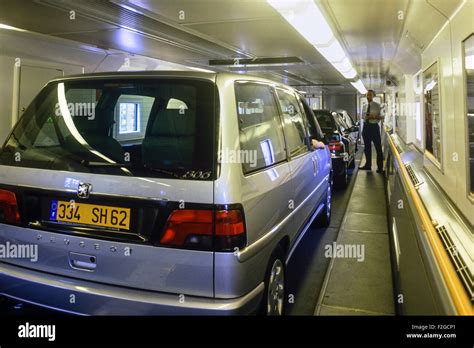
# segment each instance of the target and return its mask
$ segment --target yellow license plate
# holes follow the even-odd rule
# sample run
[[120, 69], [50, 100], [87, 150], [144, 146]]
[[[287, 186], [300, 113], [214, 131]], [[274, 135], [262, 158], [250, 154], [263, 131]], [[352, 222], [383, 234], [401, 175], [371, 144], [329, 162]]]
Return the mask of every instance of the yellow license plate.
[[129, 230], [130, 222], [130, 209], [117, 207], [80, 203], [69, 201], [61, 201], [53, 200], [51, 203], [50, 216], [50, 220], [79, 224], [90, 225], [104, 227], [108, 227], [120, 229]]

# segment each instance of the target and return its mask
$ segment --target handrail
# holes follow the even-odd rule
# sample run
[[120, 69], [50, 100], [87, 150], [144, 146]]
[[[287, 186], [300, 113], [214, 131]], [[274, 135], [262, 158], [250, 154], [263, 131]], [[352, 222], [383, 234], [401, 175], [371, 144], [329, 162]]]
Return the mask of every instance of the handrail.
[[409, 178], [407, 171], [398, 152], [391, 136], [387, 133], [388, 142], [396, 159], [399, 164], [401, 175], [405, 184], [409, 191], [412, 198], [418, 214], [421, 219], [423, 229], [426, 234], [436, 260], [446, 284], [458, 315], [474, 315], [473, 306], [465, 290], [447, 253], [428, 213], [417, 191]]

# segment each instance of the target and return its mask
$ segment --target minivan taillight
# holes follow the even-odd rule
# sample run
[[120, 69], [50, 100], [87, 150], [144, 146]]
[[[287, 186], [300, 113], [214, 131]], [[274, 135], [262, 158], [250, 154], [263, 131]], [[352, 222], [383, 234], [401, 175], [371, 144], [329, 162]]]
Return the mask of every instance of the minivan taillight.
[[332, 142], [328, 144], [328, 147], [331, 152], [344, 152], [344, 144], [341, 142]]
[[[160, 241], [161, 245], [167, 245], [195, 249], [222, 251], [232, 251], [235, 247], [240, 248], [244, 247], [246, 242], [245, 225], [242, 212], [238, 209], [226, 210], [215, 210], [183, 209], [173, 211], [168, 218], [163, 235]], [[212, 224], [215, 223], [215, 228]]]
[[15, 193], [7, 190], [0, 189], [0, 222], [15, 224], [19, 224], [21, 220], [16, 197]]

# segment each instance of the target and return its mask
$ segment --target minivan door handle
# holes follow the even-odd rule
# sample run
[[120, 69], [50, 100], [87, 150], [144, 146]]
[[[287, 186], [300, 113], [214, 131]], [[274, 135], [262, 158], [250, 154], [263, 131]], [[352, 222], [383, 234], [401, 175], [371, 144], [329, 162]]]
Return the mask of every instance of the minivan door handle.
[[313, 175], [316, 176], [317, 176], [317, 158], [316, 160], [313, 156], [312, 158], [313, 170]]
[[92, 255], [83, 254], [71, 252], [69, 254], [69, 262], [71, 267], [75, 269], [86, 271], [93, 271], [96, 269], [97, 265], [97, 260], [96, 256]]

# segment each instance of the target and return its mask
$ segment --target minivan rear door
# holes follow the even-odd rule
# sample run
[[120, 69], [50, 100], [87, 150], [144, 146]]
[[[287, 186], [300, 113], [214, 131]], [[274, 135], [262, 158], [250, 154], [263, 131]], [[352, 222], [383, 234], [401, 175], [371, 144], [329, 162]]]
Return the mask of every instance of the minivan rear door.
[[213, 256], [211, 236], [201, 235], [197, 226], [195, 235], [188, 235], [177, 242], [164, 235], [173, 211], [185, 209], [190, 211], [211, 209], [213, 205], [213, 181], [216, 174], [215, 153], [216, 88], [213, 79], [176, 77], [170, 76], [150, 77], [112, 75], [108, 77], [66, 79], [50, 83], [32, 103], [16, 126], [0, 153], [0, 192], [14, 192], [21, 216], [18, 223], [7, 221], [0, 213], [0, 244], [15, 246], [37, 246], [37, 258], [8, 257], [1, 261], [40, 271], [109, 284], [171, 293], [213, 297]]

